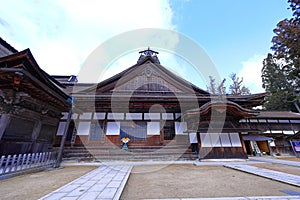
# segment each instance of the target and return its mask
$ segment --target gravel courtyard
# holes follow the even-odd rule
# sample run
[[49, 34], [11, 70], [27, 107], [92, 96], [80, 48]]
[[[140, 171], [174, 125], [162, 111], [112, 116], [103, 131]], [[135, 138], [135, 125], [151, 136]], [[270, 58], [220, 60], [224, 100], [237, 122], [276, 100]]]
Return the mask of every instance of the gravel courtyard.
[[[189, 164], [183, 164], [179, 165], [152, 165], [134, 166], [128, 181], [122, 194], [121, 199], [132, 200], [137, 199], [150, 198], [207, 197], [222, 197], [245, 196], [281, 196], [288, 195], [279, 190], [291, 190], [296, 192], [300, 192], [300, 188], [264, 178], [219, 166], [196, 166]], [[60, 169], [46, 170], [41, 172], [23, 175], [0, 181], [0, 193], [1, 199], [37, 199], [49, 193], [96, 168], [91, 166], [77, 166], [75, 167], [65, 167]], [[281, 165], [276, 165], [276, 169], [283, 170], [287, 166]]]
[[179, 165], [167, 165], [165, 166], [138, 166], [134, 167], [122, 195], [120, 199], [124, 199], [163, 198], [175, 198], [184, 197], [188, 198], [207, 197], [223, 197], [246, 196], [281, 196], [288, 195], [279, 190], [292, 190], [296, 192], [300, 192], [300, 188], [264, 178], [223, 167], [207, 166]]
[[22, 175], [11, 178], [10, 179], [0, 180], [0, 199], [4, 200], [12, 200], [10, 199], [19, 200], [30, 199], [35, 200], [49, 193], [66, 184], [96, 168], [94, 167], [84, 167], [78, 166], [80, 167], [66, 167], [58, 169], [47, 170], [40, 172]]

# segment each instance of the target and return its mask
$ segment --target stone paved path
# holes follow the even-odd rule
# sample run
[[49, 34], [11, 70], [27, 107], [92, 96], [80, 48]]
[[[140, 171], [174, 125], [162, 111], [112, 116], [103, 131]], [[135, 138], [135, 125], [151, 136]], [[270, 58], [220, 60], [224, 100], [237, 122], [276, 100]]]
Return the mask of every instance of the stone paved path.
[[119, 199], [127, 181], [132, 168], [131, 166], [100, 166], [100, 167], [85, 175], [64, 186], [49, 194], [40, 199], [47, 200], [57, 200], [55, 199], [64, 200], [86, 199], [90, 200], [99, 199], [105, 200], [114, 199]]
[[252, 161], [268, 162], [271, 163], [281, 164], [293, 166], [300, 167], [300, 162], [292, 161], [285, 160], [275, 159], [270, 158], [258, 157], [250, 157], [249, 160]]
[[257, 167], [253, 166], [245, 165], [239, 165], [227, 164], [223, 166], [245, 172], [250, 173], [264, 177], [274, 180], [280, 181], [281, 182], [290, 184], [296, 186], [300, 187], [300, 176], [298, 176], [281, 172], [271, 170]]

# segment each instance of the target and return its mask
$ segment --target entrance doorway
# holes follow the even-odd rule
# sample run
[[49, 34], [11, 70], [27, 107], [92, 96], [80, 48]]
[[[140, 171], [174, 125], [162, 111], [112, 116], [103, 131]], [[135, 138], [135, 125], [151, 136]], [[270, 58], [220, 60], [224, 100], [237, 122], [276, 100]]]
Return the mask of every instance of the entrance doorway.
[[164, 125], [164, 140], [173, 140], [175, 136], [175, 128], [174, 121], [166, 121]]
[[253, 153], [253, 151], [249, 140], [248, 140], [244, 141], [244, 142], [246, 149], [247, 155], [252, 155]]

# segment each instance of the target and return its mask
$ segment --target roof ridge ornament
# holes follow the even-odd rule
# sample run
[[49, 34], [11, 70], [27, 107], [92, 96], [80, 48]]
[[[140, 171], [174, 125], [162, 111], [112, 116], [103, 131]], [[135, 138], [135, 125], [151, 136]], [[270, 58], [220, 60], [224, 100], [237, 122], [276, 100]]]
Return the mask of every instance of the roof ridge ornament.
[[156, 64], [157, 63], [160, 64], [160, 62], [157, 56], [157, 54], [158, 54], [160, 53], [153, 50], [149, 49], [151, 48], [149, 46], [148, 49], [138, 52], [140, 53], [140, 56], [137, 62], [137, 63], [141, 63], [145, 59], [148, 57], [152, 58]]

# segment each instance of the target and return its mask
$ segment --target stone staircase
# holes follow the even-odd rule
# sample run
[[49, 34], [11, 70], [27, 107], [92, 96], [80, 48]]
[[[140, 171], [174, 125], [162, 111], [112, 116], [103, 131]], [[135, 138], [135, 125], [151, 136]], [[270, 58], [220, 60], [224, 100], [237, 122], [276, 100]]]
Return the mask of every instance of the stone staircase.
[[129, 149], [126, 151], [117, 146], [85, 146], [65, 147], [64, 151], [63, 160], [91, 161], [103, 161], [116, 160], [131, 161], [154, 160], [169, 160], [167, 161], [176, 160], [192, 160], [198, 158], [193, 155], [189, 146], [185, 145], [168, 145], [164, 146], [129, 146]]

